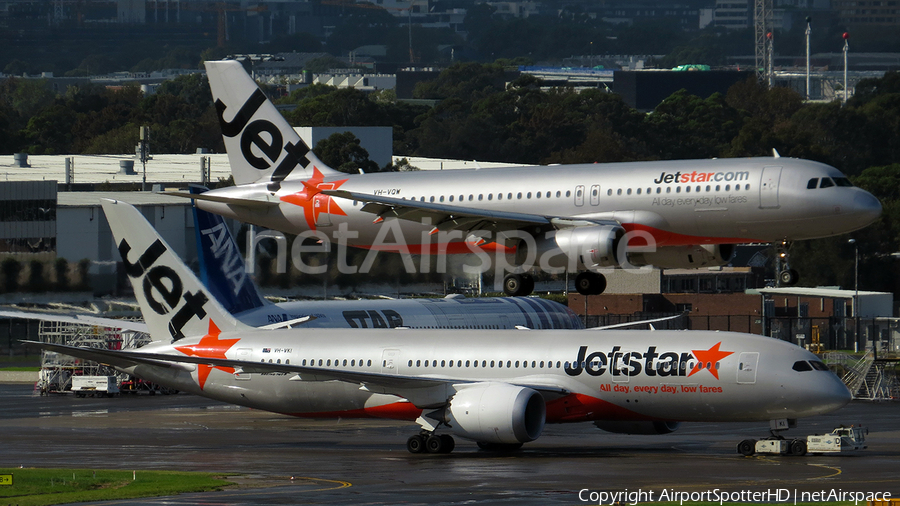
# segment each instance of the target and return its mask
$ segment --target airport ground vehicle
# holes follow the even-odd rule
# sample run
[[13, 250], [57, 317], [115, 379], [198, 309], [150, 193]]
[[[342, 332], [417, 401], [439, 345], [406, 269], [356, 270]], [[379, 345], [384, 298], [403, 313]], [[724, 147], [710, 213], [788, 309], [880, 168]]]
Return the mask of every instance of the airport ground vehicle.
[[834, 429], [831, 433], [823, 435], [811, 435], [805, 439], [788, 439], [777, 437], [761, 440], [748, 439], [740, 442], [736, 450], [746, 456], [750, 456], [756, 453], [765, 454], [774, 454], [803, 456], [807, 454], [832, 453], [860, 450], [867, 448], [865, 437], [869, 430], [863, 427], [848, 427], [842, 426]]
[[88, 395], [97, 396], [103, 395], [111, 397], [119, 393], [119, 389], [117, 384], [117, 380], [115, 376], [73, 376], [71, 391], [78, 397], [84, 397]]

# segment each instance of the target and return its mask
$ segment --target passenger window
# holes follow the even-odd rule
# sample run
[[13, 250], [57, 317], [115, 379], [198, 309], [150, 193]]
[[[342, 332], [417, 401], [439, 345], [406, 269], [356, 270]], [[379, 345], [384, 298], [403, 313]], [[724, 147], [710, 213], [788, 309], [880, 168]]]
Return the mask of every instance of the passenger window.
[[[550, 198], [551, 196], [551, 192], [549, 191], [547, 191], [545, 195], [546, 198]], [[559, 193], [558, 191], [557, 194]], [[557, 196], [559, 196], [558, 194]]]
[[567, 190], [565, 195], [568, 199], [571, 195], [571, 191], [569, 190]]
[[820, 188], [826, 188], [830, 187], [835, 186], [834, 182], [829, 178], [825, 177], [827, 178], [822, 178], [820, 185]]
[[542, 197], [542, 193], [540, 192], [536, 192], [536, 198], [540, 199]]
[[474, 197], [473, 194], [470, 194], [468, 198], [469, 201], [473, 201]]
[[453, 202], [454, 201], [454, 197], [455, 196], [451, 195], [449, 197], [449, 202]]
[[440, 202], [444, 202], [444, 196], [442, 196], [444, 195], [440, 196], [439, 200]]
[[611, 196], [612, 194], [612, 189], [610, 188], [607, 193], [608, 193], [608, 196]]
[[517, 194], [517, 199], [521, 199], [522, 198], [522, 194], [523, 193], [519, 192]]
[[680, 193], [681, 191], [681, 187], [679, 186], [680, 187], [676, 187], [676, 193]]
[[685, 190], [687, 194], [691, 192], [691, 187], [689, 186], [687, 186]]
[[641, 195], [642, 191], [641, 187], [640, 189], [639, 187], [636, 191], [637, 195]]
[[622, 195], [622, 189], [620, 188], [619, 190], [618, 188], [616, 193], [619, 197], [620, 196]]
[[667, 195], [669, 193], [671, 193], [671, 187], [666, 187], [666, 191]]
[[493, 199], [493, 194], [489, 194], [488, 197], [488, 199], [489, 201]]
[[632, 189], [630, 188], [628, 188], [626, 192], [627, 195], [631, 195], [632, 193]]
[[483, 199], [483, 194], [479, 194], [478, 199], [480, 201], [484, 200]]
[[730, 185], [726, 185], [725, 187], [725, 191], [730, 191]]
[[512, 193], [508, 193], [507, 195], [507, 199], [510, 200], [512, 199]]

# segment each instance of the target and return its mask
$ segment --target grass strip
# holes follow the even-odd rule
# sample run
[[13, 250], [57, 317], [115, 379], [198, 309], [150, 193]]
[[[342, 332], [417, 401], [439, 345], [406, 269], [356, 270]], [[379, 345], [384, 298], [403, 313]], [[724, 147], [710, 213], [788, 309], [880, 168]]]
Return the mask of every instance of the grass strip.
[[0, 468], [0, 483], [4, 483], [4, 476], [12, 475], [12, 485], [0, 485], [0, 503], [16, 504], [20, 506], [41, 506], [58, 504], [164, 496], [190, 492], [200, 492], [218, 490], [233, 484], [212, 473], [161, 471], [141, 471], [61, 469]]

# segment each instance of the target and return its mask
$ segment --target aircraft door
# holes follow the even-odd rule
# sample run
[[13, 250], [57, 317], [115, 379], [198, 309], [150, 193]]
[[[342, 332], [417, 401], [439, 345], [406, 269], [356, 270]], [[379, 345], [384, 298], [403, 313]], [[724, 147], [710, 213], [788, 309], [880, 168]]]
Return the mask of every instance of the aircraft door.
[[763, 168], [760, 184], [759, 197], [760, 195], [760, 203], [759, 207], [764, 209], [769, 208], [779, 208], [778, 193], [782, 167], [768, 166]]
[[599, 205], [600, 185], [592, 185], [591, 188], [590, 202], [593, 207]]
[[400, 360], [400, 350], [394, 349], [386, 349], [383, 351], [382, 364], [382, 374], [399, 374]]
[[[331, 207], [333, 205], [333, 199], [329, 196], [318, 192], [313, 198], [313, 210], [316, 227], [328, 227], [333, 225], [330, 218], [331, 214]], [[334, 189], [334, 183], [323, 183], [317, 186], [322, 190], [330, 190]]]
[[585, 187], [582, 185], [577, 185], [575, 191], [575, 206], [580, 207], [584, 205], [584, 193]]
[[737, 374], [737, 384], [754, 384], [756, 381], [756, 376], [759, 356], [759, 352], [741, 352], [740, 357]]

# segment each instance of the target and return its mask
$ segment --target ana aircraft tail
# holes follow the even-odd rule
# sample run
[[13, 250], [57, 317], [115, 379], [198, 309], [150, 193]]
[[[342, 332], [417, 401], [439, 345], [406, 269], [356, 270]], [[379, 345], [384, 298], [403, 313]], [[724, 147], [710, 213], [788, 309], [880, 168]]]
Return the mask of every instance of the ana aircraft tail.
[[[193, 210], [200, 269], [200, 279], [222, 306], [234, 315], [270, 304], [260, 294], [245, 268], [244, 260], [230, 231], [222, 217], [200, 209], [193, 205]], [[204, 187], [190, 186], [190, 194], [199, 194], [208, 190]]]
[[103, 199], [102, 204], [127, 273], [153, 341], [173, 342], [187, 336], [218, 334], [218, 330], [227, 331], [252, 329], [238, 321], [225, 310], [206, 288], [177, 256], [135, 207], [125, 203]]
[[327, 176], [338, 172], [323, 164], [293, 129], [244, 69], [239, 61], [206, 61], [205, 65], [235, 183], [240, 185], [258, 182], [268, 182], [270, 190], [275, 191], [280, 187], [280, 183], [287, 179], [312, 177], [314, 167]]

